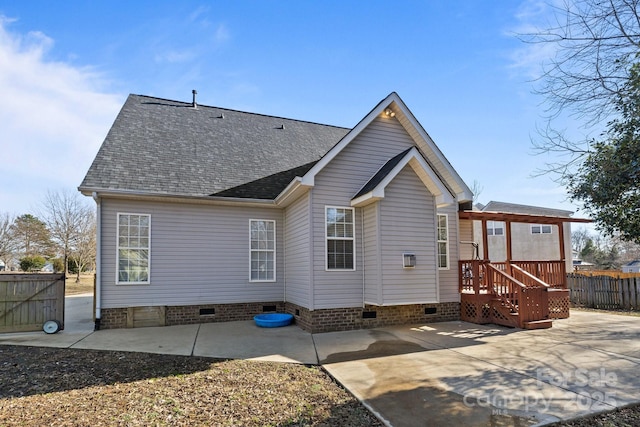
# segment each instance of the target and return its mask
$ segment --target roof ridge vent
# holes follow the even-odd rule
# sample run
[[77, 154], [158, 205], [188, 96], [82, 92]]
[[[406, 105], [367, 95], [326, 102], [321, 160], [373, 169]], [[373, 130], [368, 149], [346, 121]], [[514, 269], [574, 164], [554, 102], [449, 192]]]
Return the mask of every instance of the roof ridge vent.
[[197, 109], [197, 105], [196, 100], [197, 90], [193, 89], [192, 92], [192, 108]]

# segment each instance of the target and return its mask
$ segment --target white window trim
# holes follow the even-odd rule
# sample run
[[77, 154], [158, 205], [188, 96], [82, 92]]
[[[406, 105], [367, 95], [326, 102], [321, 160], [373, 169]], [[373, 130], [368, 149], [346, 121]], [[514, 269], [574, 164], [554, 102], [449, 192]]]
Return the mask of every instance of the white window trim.
[[[355, 216], [355, 209], [351, 207], [335, 206], [325, 206], [324, 213], [324, 220], [325, 260], [325, 271], [331, 272], [335, 272], [356, 271], [356, 249], [355, 226], [356, 219]], [[328, 240], [351, 240], [353, 243], [353, 268], [346, 268], [342, 269], [334, 268], [329, 268], [328, 263], [329, 258], [328, 255]], [[327, 236], [327, 211], [330, 209], [337, 209], [350, 210], [352, 213], [352, 238], [346, 237], [331, 237]]]
[[[549, 234], [547, 235], [553, 234], [553, 228], [551, 224], [531, 224], [530, 227], [530, 234], [535, 235], [542, 235]], [[533, 227], [540, 227], [540, 232], [538, 233], [534, 233], [533, 231]], [[543, 232], [543, 227], [549, 227], [549, 233]]]
[[[116, 285], [147, 285], [151, 283], [151, 235], [151, 215], [147, 214], [128, 212], [117, 212], [116, 217], [116, 254], [115, 277]], [[120, 219], [121, 215], [147, 216], [149, 220], [149, 231], [148, 240], [149, 244], [147, 249], [148, 253], [148, 280], [146, 281], [130, 282], [132, 281], [121, 282], [119, 279], [119, 263], [120, 247], [119, 243], [120, 237]]]
[[[438, 269], [441, 270], [450, 270], [450, 260], [449, 227], [448, 214], [437, 214], [436, 219], [437, 219], [436, 224], [436, 243], [437, 241], [436, 253]], [[446, 241], [439, 239], [439, 219], [441, 216], [445, 218], [446, 226]], [[446, 243], [446, 266], [441, 268], [440, 264], [440, 253], [439, 251], [440, 243], [444, 243], [442, 242]]]
[[[263, 283], [276, 282], [277, 278], [277, 262], [276, 258], [277, 236], [277, 225], [275, 220], [259, 219], [250, 219], [249, 222], [249, 282], [254, 283]], [[265, 249], [259, 249], [257, 250], [251, 249], [251, 228], [252, 222], [259, 222], [269, 222], [273, 223], [274, 231], [274, 246], [273, 250]], [[266, 280], [252, 278], [252, 265], [251, 267], [252, 258], [251, 256], [253, 252], [273, 252], [273, 279], [264, 279]]]
[[[490, 236], [504, 236], [505, 234], [505, 223], [500, 221], [487, 221], [487, 235]], [[502, 230], [501, 234], [496, 234], [495, 231], [497, 229]], [[496, 224], [500, 224], [500, 226], [496, 226]], [[489, 230], [491, 230], [491, 233], [489, 233]]]

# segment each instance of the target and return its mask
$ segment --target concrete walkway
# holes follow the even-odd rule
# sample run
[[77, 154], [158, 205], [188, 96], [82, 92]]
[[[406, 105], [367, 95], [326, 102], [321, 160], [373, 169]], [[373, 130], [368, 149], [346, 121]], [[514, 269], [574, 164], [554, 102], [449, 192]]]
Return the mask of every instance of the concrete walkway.
[[65, 330], [55, 335], [47, 335], [41, 332], [8, 334], [0, 334], [0, 345], [5, 344], [129, 351], [314, 364], [320, 364], [382, 420], [392, 426], [459, 425], [463, 426], [516, 425], [538, 425], [611, 409], [640, 401], [640, 317], [572, 311], [570, 319], [555, 321], [552, 329], [528, 331], [460, 322], [449, 322], [310, 335], [295, 326], [270, 329], [258, 328], [250, 321], [149, 328], [93, 331], [91, 319], [91, 296], [67, 297]]

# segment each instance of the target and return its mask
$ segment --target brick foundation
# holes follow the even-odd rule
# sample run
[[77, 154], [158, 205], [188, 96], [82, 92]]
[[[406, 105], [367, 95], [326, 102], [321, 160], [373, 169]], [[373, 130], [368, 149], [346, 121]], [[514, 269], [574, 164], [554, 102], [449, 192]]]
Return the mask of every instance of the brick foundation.
[[304, 330], [313, 333], [365, 329], [386, 326], [408, 324], [413, 324], [460, 320], [460, 303], [456, 302], [424, 304], [389, 306], [377, 306], [367, 305], [363, 308], [353, 308], [323, 309], [311, 311], [303, 307], [290, 303], [286, 303], [286, 312], [294, 315], [296, 324]]
[[[200, 305], [178, 306], [167, 306], [164, 322], [165, 326], [192, 324], [220, 322], [244, 320], [251, 320], [255, 315], [267, 312], [284, 312], [285, 306], [283, 302], [261, 302], [257, 303], [217, 304]], [[105, 329], [126, 328], [128, 324], [128, 314], [132, 311], [127, 308], [102, 308], [101, 313], [100, 329]]]
[[[314, 333], [363, 329], [394, 325], [426, 323], [456, 320], [460, 320], [460, 302], [389, 306], [371, 306], [347, 308], [310, 310], [292, 303], [274, 302], [257, 303], [219, 304], [180, 306], [167, 306], [164, 322], [165, 326], [246, 320], [250, 320], [257, 314], [268, 312], [286, 312], [294, 315], [295, 323], [303, 330]], [[132, 310], [127, 308], [102, 308], [100, 329], [126, 328]]]
[[111, 309], [101, 309], [100, 325], [100, 329], [127, 328], [127, 318], [128, 308], [113, 308]]

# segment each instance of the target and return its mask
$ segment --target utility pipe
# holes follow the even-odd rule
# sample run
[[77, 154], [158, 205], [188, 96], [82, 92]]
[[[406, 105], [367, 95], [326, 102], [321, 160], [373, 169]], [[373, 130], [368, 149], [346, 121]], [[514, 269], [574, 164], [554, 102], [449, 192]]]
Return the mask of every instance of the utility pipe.
[[101, 312], [101, 201], [97, 192], [93, 192], [92, 196], [96, 204], [96, 273], [95, 296], [94, 294], [95, 302], [95, 323], [94, 330], [100, 330]]

